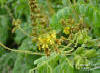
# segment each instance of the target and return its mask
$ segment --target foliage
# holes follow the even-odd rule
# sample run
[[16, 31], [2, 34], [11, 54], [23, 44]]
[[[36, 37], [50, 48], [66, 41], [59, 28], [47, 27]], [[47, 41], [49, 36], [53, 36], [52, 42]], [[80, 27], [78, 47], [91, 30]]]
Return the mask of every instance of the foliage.
[[99, 73], [100, 71], [100, 59], [99, 61], [100, 55], [100, 33], [99, 35], [100, 29], [100, 20], [99, 22], [100, 16], [100, 1], [98, 0], [0, 0], [0, 73], [89, 73]]

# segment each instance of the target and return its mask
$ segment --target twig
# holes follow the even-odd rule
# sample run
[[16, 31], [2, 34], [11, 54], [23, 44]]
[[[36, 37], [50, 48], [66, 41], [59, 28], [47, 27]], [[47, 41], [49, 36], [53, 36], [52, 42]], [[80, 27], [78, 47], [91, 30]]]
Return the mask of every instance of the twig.
[[27, 54], [38, 55], [46, 55], [44, 54], [35, 52], [24, 50], [17, 50], [9, 48], [3, 44], [1, 43], [0, 42], [0, 46], [6, 49], [14, 52]]
[[21, 32], [22, 30], [22, 33], [31, 38], [33, 37], [31, 36], [27, 33], [26, 34], [25, 30], [23, 30], [19, 25], [18, 28]]

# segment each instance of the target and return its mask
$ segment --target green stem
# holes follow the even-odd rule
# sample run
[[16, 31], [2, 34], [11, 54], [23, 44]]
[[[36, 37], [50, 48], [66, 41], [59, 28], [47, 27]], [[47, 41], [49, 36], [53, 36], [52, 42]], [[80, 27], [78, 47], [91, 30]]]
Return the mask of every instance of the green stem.
[[0, 46], [6, 49], [14, 52], [27, 54], [38, 55], [46, 55], [44, 54], [35, 52], [24, 50], [17, 50], [9, 48], [3, 44], [1, 43], [0, 42]]
[[27, 36], [31, 38], [33, 37], [31, 36], [27, 33], [19, 26], [18, 25], [18, 29], [19, 29]]

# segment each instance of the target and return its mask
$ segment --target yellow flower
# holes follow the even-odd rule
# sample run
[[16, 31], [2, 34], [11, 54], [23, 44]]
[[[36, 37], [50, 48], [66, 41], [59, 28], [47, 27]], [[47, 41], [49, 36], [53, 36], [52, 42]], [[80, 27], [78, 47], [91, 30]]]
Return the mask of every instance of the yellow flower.
[[41, 48], [48, 48], [48, 44], [49, 40], [47, 37], [39, 37], [38, 40], [39, 42], [37, 43], [42, 45], [39, 45], [39, 50], [41, 50]]
[[41, 45], [38, 45], [38, 49], [41, 50]]
[[50, 45], [54, 44], [56, 39], [56, 32], [54, 30], [52, 33], [51, 31], [49, 38], [50, 36], [50, 42], [49, 40]]
[[56, 37], [56, 32], [54, 30], [50, 35], [51, 39], [54, 39], [55, 41]]
[[70, 27], [65, 27], [63, 31], [66, 35], [70, 33]]
[[42, 48], [46, 49], [44, 48], [50, 48], [47, 46], [49, 45], [45, 43], [45, 44], [42, 45]]
[[52, 45], [54, 44], [54, 40], [50, 40], [49, 44]]
[[[51, 32], [46, 34], [44, 34], [38, 38], [38, 43], [39, 47], [38, 45], [39, 49], [40, 51], [42, 47], [43, 48], [45, 48], [43, 49], [48, 48], [50, 47], [48, 46], [55, 44], [56, 36], [56, 32], [54, 31]], [[42, 45], [39, 45], [40, 44]]]

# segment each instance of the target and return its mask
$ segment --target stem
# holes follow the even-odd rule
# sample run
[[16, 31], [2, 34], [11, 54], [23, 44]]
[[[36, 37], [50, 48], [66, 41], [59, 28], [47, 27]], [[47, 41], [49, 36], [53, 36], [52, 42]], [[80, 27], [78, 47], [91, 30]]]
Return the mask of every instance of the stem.
[[55, 12], [53, 8], [52, 9], [52, 5], [50, 1], [51, 0], [47, 0], [47, 5], [49, 9], [50, 15], [53, 15]]
[[41, 53], [31, 52], [33, 51], [21, 50], [17, 50], [9, 48], [3, 44], [1, 43], [0, 42], [0, 46], [6, 49], [14, 52], [27, 54], [38, 55], [45, 55]]
[[19, 29], [27, 36], [31, 38], [33, 37], [31, 36], [24, 31], [19, 25], [18, 28]]
[[76, 0], [73, 0], [74, 6], [76, 4]]
[[[71, 7], [72, 9], [72, 11], [75, 15], [75, 19], [78, 20], [79, 20], [79, 16], [76, 12], [75, 7], [74, 9], [72, 6], [72, 2], [71, 4], [70, 0], [68, 0], [69, 7]], [[76, 6], [76, 1], [74, 0], [74, 7]]]

